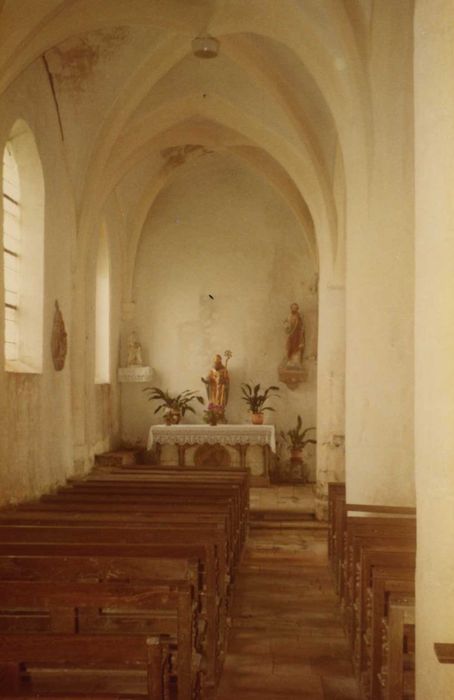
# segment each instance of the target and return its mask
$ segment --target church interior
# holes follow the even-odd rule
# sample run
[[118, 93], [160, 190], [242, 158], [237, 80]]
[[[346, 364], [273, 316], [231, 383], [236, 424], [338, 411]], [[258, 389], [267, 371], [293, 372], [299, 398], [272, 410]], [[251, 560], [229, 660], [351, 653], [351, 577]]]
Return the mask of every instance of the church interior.
[[[454, 696], [454, 213], [454, 5], [445, 0], [0, 0], [0, 123], [3, 259], [0, 287], [4, 310], [0, 341], [0, 697], [219, 700], [360, 700], [452, 700]], [[53, 661], [60, 670], [71, 656], [90, 670], [94, 686], [61, 688], [43, 669]], [[110, 669], [106, 688], [93, 670], [102, 663]], [[34, 691], [33, 661], [44, 690]], [[110, 614], [123, 606], [130, 615]]]

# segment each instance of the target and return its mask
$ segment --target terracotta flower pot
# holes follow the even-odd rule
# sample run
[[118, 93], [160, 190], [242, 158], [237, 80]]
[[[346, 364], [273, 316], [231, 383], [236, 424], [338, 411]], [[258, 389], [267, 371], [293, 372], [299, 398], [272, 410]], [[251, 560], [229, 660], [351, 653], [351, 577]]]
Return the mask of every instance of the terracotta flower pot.
[[180, 423], [181, 417], [181, 413], [178, 411], [172, 410], [170, 411], [164, 415], [164, 418], [166, 425], [175, 425]]
[[264, 421], [264, 414], [262, 413], [252, 413], [251, 416], [251, 420], [252, 424], [257, 425], [262, 425]]
[[291, 449], [291, 460], [294, 462], [301, 462], [303, 461], [302, 456], [302, 449]]

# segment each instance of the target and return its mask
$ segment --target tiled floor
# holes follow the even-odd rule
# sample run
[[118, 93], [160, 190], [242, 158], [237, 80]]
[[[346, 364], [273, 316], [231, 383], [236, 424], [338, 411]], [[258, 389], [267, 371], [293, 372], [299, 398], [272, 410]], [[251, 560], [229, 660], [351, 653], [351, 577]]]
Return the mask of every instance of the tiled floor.
[[[349, 651], [341, 625], [338, 605], [327, 564], [325, 530], [300, 526], [293, 530], [265, 529], [252, 528], [236, 585], [230, 641], [224, 670], [216, 700], [357, 700], [356, 682], [353, 677]], [[280, 487], [280, 494], [252, 495], [252, 500], [261, 499], [261, 503], [274, 510], [294, 487]]]

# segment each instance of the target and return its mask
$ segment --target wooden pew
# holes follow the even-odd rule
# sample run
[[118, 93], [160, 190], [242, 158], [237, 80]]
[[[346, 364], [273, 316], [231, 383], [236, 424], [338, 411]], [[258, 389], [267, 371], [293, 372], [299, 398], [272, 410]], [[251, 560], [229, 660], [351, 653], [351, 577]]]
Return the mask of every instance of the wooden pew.
[[[38, 542], [25, 544], [15, 542], [11, 542], [6, 544], [0, 543], [0, 559], [6, 556], [50, 556], [56, 559], [75, 556], [81, 557], [138, 558], [144, 558], [148, 561], [156, 558], [160, 561], [167, 559], [171, 560], [171, 569], [179, 558], [184, 561], [188, 558], [196, 558], [199, 562], [203, 562], [207, 569], [214, 572], [214, 561], [210, 559], [211, 551], [201, 545], [158, 545], [140, 544], [118, 545], [106, 543], [46, 543]], [[223, 659], [223, 648], [225, 631], [219, 618], [221, 612], [213, 585], [207, 576], [207, 588], [201, 592], [201, 617], [204, 621], [206, 628], [205, 634], [201, 641], [201, 650], [205, 659], [207, 678], [207, 685], [214, 685], [220, 672]]]
[[382, 657], [383, 661], [380, 676], [383, 700], [396, 700], [402, 698], [409, 699], [414, 697], [414, 680], [415, 676], [414, 661], [415, 610], [413, 597], [404, 597], [399, 593], [389, 596], [387, 615], [383, 619], [383, 648]]
[[355, 537], [355, 544], [357, 548], [356, 554], [360, 559], [354, 563], [356, 567], [353, 594], [353, 603], [352, 638], [355, 654], [355, 663], [358, 664], [361, 653], [361, 641], [365, 626], [367, 601], [367, 590], [372, 584], [374, 569], [378, 566], [415, 567], [416, 545], [415, 532], [401, 536], [391, 536], [387, 533], [388, 540], [383, 537]]
[[[128, 547], [128, 556], [145, 554], [139, 546], [159, 539], [162, 548], [147, 546], [146, 558], [165, 557], [161, 542], [166, 541], [166, 554], [171, 557], [196, 555], [199, 559], [205, 589], [202, 593], [207, 620], [207, 661], [210, 679], [215, 682], [225, 643], [225, 622], [223, 612], [226, 597], [225, 580], [229, 565], [232, 578], [247, 524], [248, 498], [248, 478], [243, 475], [225, 473], [219, 481], [225, 480], [226, 484], [190, 484], [190, 474], [176, 484], [164, 483], [169, 476], [173, 479], [175, 474], [168, 470], [150, 479], [133, 475], [133, 482], [125, 484], [103, 472], [102, 480], [94, 479], [94, 486], [88, 486], [85, 481], [41, 501], [5, 511], [0, 516], [0, 540], [6, 540], [1, 547], [3, 554], [35, 555], [39, 552], [58, 558], [79, 555], [122, 556], [126, 554], [124, 543], [133, 541], [134, 545]], [[195, 553], [191, 543], [202, 538], [214, 549], [209, 557], [207, 550]], [[176, 506], [178, 514], [170, 524], [159, 521], [169, 516]], [[200, 509], [205, 517], [203, 524], [198, 516]], [[226, 532], [226, 522], [232, 523], [232, 529]], [[120, 538], [119, 550], [115, 553], [115, 544]], [[55, 522], [59, 517], [64, 521], [57, 526]], [[243, 527], [242, 537], [237, 536]], [[141, 530], [149, 534], [143, 537]], [[175, 541], [181, 544], [175, 549]]]
[[434, 650], [437, 658], [440, 663], [449, 664], [454, 664], [454, 644], [450, 643], [434, 643]]
[[334, 575], [336, 590], [339, 594], [340, 574], [340, 569], [344, 551], [343, 542], [343, 536], [345, 529], [345, 506], [346, 490], [345, 483], [331, 482], [328, 485], [328, 555]]
[[[178, 495], [178, 484], [168, 493], [163, 494], [160, 488], [158, 492], [154, 487], [147, 484], [120, 485], [108, 483], [102, 485], [85, 483], [66, 490], [61, 490], [54, 496], [42, 499], [43, 503], [55, 502], [73, 503], [78, 501], [103, 503], [107, 501], [118, 503], [150, 504], [155, 503], [162, 503], [165, 499], [170, 500], [170, 504], [175, 508]], [[216, 501], [218, 490], [208, 492], [214, 503], [218, 505], [218, 512], [213, 515], [212, 524], [217, 519], [219, 523], [219, 528], [224, 530], [228, 558], [232, 557], [237, 560], [241, 546], [238, 534], [240, 518], [235, 515], [229, 517], [228, 502]], [[183, 490], [184, 498], [188, 498], [188, 490], [186, 486]], [[200, 525], [200, 521], [196, 517], [193, 524]], [[193, 507], [196, 501], [196, 496], [193, 492]]]
[[[149, 592], [155, 591], [161, 594], [160, 607], [154, 614], [125, 616], [113, 611], [90, 609], [79, 610], [78, 619], [79, 632], [90, 633], [108, 632], [116, 634], [125, 632], [150, 635], [165, 634], [175, 640], [178, 661], [175, 666], [183, 697], [190, 697], [190, 689], [201, 684], [200, 673], [198, 631], [200, 623], [193, 576], [190, 570], [191, 580], [176, 581], [174, 574], [171, 581], [161, 581], [157, 578], [161, 572], [153, 560], [120, 558], [80, 557], [9, 556], [0, 558], [0, 580], [9, 581], [45, 582], [51, 587], [57, 582], [74, 583], [86, 582], [139, 583], [146, 586]], [[21, 630], [25, 633], [47, 633], [52, 630], [52, 620], [44, 613], [22, 611], [16, 616], [1, 611], [0, 616], [0, 631], [4, 633]]]
[[[108, 483], [104, 485], [96, 485], [86, 484], [62, 491], [54, 496], [45, 497], [42, 502], [46, 504], [53, 503], [63, 503], [77, 506], [95, 501], [99, 505], [111, 502], [118, 504], [141, 504], [151, 506], [165, 502], [172, 507], [176, 507], [182, 500], [194, 509], [195, 501], [200, 502], [195, 491], [190, 491], [186, 485], [180, 492], [176, 484], [164, 491], [161, 487], [157, 488], [153, 486], [143, 485], [117, 485]], [[218, 511], [225, 508], [229, 513], [229, 520], [230, 524], [229, 531], [226, 535], [229, 548], [229, 554], [237, 563], [242, 546], [242, 539], [238, 538], [239, 520], [238, 513], [230, 513], [230, 505], [238, 507], [238, 503], [230, 503], [230, 495], [225, 502], [226, 495], [219, 495], [219, 489], [207, 491], [203, 489], [203, 502], [210, 502]]]
[[[59, 493], [55, 495], [42, 497], [40, 503], [46, 506], [56, 504], [61, 508], [75, 506], [75, 510], [86, 509], [90, 505], [100, 506], [107, 505], [113, 510], [113, 506], [126, 506], [141, 507], [143, 511], [154, 510], [154, 506], [165, 503], [169, 506], [177, 509], [180, 504], [190, 505], [190, 509], [195, 515], [197, 511], [199, 500], [194, 493], [185, 489], [183, 494], [178, 492], [173, 493], [171, 489], [163, 490], [158, 490], [130, 493], [125, 493], [121, 488], [117, 491], [104, 488], [101, 493], [87, 490], [81, 492], [76, 489]], [[239, 519], [238, 515], [233, 509], [235, 505], [231, 498], [214, 494], [209, 494], [201, 497], [201, 502], [228, 514], [231, 526], [228, 530], [235, 531]], [[228, 540], [237, 559], [238, 553], [238, 539]]]
[[134, 698], [142, 697], [151, 700], [167, 700], [169, 696], [168, 688], [166, 647], [156, 637], [136, 638], [128, 634], [107, 637], [103, 635], [54, 635], [47, 635], [45, 644], [42, 635], [0, 635], [0, 664], [7, 663], [7, 672], [0, 679], [0, 691], [2, 700], [25, 698], [37, 697], [52, 700], [96, 700], [124, 700], [125, 694], [115, 694], [100, 692], [95, 688], [87, 692], [67, 692], [57, 693], [52, 690], [48, 692], [39, 686], [37, 692], [22, 694], [29, 684], [22, 683], [18, 669], [20, 665], [58, 665], [53, 675], [61, 675], [61, 666], [74, 664], [85, 669], [96, 669], [106, 664], [135, 669], [139, 664], [146, 667], [148, 692], [139, 696], [134, 693]]
[[[364, 681], [363, 675], [366, 661], [367, 608], [368, 589], [372, 590], [372, 594], [378, 596], [380, 590], [374, 585], [377, 569], [384, 566], [385, 571], [390, 568], [402, 571], [402, 578], [405, 582], [404, 589], [409, 587], [408, 571], [412, 572], [414, 581], [416, 550], [414, 545], [406, 543], [400, 547], [393, 545], [392, 549], [384, 545], [363, 549], [361, 556], [361, 593], [357, 632], [354, 650], [354, 665], [360, 678]], [[380, 649], [380, 637], [377, 629], [372, 632], [372, 640], [375, 644], [371, 654], [375, 658], [374, 665], [374, 674], [376, 671]], [[373, 598], [371, 603], [374, 609], [382, 602], [385, 615], [387, 609], [386, 605], [387, 595], [381, 600]], [[371, 685], [375, 694], [376, 683], [372, 684], [373, 679], [370, 677], [364, 685], [367, 692]], [[374, 620], [378, 628], [380, 623], [378, 619]]]
[[[0, 531], [6, 525], [35, 525], [82, 527], [124, 528], [129, 529], [133, 527], [146, 529], [148, 525], [180, 527], [186, 530], [194, 526], [194, 512], [182, 513], [176, 513], [166, 509], [154, 508], [152, 512], [129, 514], [125, 512], [117, 513], [106, 511], [102, 513], [97, 512], [95, 505], [93, 511], [69, 511], [65, 508], [23, 510], [19, 511], [15, 510], [0, 511]], [[222, 515], [197, 513], [197, 525], [200, 529], [204, 524], [218, 526], [225, 531], [225, 519]], [[234, 562], [226, 562], [230, 567], [227, 575], [228, 587], [227, 592], [229, 604], [231, 601], [237, 557]]]
[[362, 667], [362, 685], [365, 696], [376, 699], [381, 697], [381, 689], [380, 676], [383, 664], [382, 653], [382, 622], [388, 612], [390, 596], [396, 594], [408, 597], [414, 597], [415, 587], [415, 571], [414, 566], [407, 568], [403, 566], [395, 567], [383, 567], [379, 566], [374, 569], [373, 574], [372, 586], [368, 589], [368, 596], [366, 628], [364, 633], [365, 643], [365, 656]]
[[[37, 536], [42, 541], [74, 541], [83, 542], [90, 541], [94, 538], [101, 541], [114, 543], [143, 542], [179, 543], [207, 542], [213, 549], [216, 565], [219, 594], [224, 600], [226, 583], [232, 573], [233, 563], [233, 553], [222, 524], [215, 521], [210, 523], [195, 522], [184, 524], [146, 521], [134, 522], [134, 517], [127, 523], [116, 524], [114, 512], [109, 524], [102, 522], [93, 527], [86, 526], [83, 521], [78, 521], [77, 525], [66, 526], [62, 525], [47, 525], [31, 521], [26, 524], [13, 524], [9, 521], [0, 518], [0, 541], [36, 541]], [[98, 507], [95, 497], [92, 502], [94, 508]], [[144, 503], [144, 499], [138, 497], [136, 502]], [[119, 504], [115, 498], [114, 509]], [[85, 498], [85, 504], [91, 499]], [[146, 506], [150, 506], [149, 502], [145, 501]]]
[[404, 518], [394, 518], [390, 519], [371, 517], [348, 517], [346, 526], [345, 547], [343, 570], [344, 582], [342, 588], [343, 596], [341, 601], [347, 633], [353, 647], [356, 630], [355, 611], [359, 616], [360, 578], [360, 561], [362, 548], [382, 544], [386, 548], [411, 546], [415, 545], [415, 521]]
[[[382, 631], [388, 612], [387, 600], [395, 593], [411, 595], [414, 590], [414, 577], [416, 544], [415, 509], [411, 508], [388, 507], [344, 504], [342, 490], [334, 486], [331, 491], [330, 526], [331, 543], [330, 548], [332, 567], [336, 572], [336, 561], [340, 562], [341, 580], [338, 590], [340, 597], [347, 633], [351, 643], [353, 660], [364, 698], [382, 699], [381, 680], [387, 662], [382, 663]], [[335, 549], [336, 535], [336, 521], [338, 529], [343, 527], [343, 556]], [[391, 696], [396, 699], [402, 696]]]
[[[46, 636], [30, 634], [0, 634], [0, 664], [2, 669], [0, 690], [2, 698], [30, 696], [30, 690], [36, 698], [32, 688], [25, 694], [21, 677], [21, 665], [46, 665], [60, 670], [61, 666], [92, 669], [117, 667], [122, 669], [129, 668], [133, 669], [144, 668], [147, 673], [147, 692], [143, 695], [150, 700], [164, 700], [168, 695], [167, 642], [163, 643], [160, 638], [134, 635], [80, 635], [77, 630], [77, 610], [85, 606], [114, 607], [148, 610], [157, 605], [159, 593], [151, 592], [145, 587], [111, 584], [68, 584], [56, 583], [51, 587], [47, 582], [0, 582], [0, 596], [3, 608], [15, 610], [28, 605], [48, 609], [54, 617], [55, 632]], [[99, 694], [94, 688], [85, 698], [96, 698]], [[80, 695], [63, 692], [60, 697], [80, 697]], [[40, 698], [53, 696], [37, 691]], [[55, 690], [58, 694], [58, 680]]]
[[201, 484], [234, 484], [240, 499], [240, 521], [242, 545], [247, 533], [247, 528], [249, 508], [249, 471], [241, 471], [238, 475], [238, 470], [224, 470], [220, 473], [208, 475], [205, 469], [201, 474], [199, 470], [188, 472], [188, 470], [181, 470], [181, 468], [171, 469], [166, 468], [165, 470], [156, 470], [144, 472], [132, 472], [125, 475], [121, 470], [100, 473], [93, 472], [83, 479], [71, 479], [70, 483], [75, 486], [87, 484], [102, 486], [107, 482], [111, 489], [114, 482], [117, 486], [121, 484], [128, 488], [156, 484], [167, 481], [176, 487], [189, 482]]

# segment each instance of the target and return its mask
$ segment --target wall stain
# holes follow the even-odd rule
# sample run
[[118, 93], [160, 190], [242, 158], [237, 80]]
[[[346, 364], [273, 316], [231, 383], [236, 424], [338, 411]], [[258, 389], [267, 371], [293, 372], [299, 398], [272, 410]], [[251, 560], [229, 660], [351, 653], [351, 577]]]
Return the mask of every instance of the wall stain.
[[213, 151], [209, 150], [204, 146], [199, 144], [186, 144], [184, 145], [172, 146], [161, 150], [161, 155], [169, 167], [176, 167], [184, 164], [189, 159], [193, 157], [197, 157], [213, 153]]
[[126, 27], [116, 27], [110, 30], [99, 30], [88, 33], [81, 37], [75, 37], [53, 48], [45, 53], [49, 70], [61, 89], [71, 90], [78, 92], [84, 91], [87, 80], [93, 72], [101, 58], [107, 58], [115, 53], [119, 46], [123, 44], [129, 36], [130, 30]]

